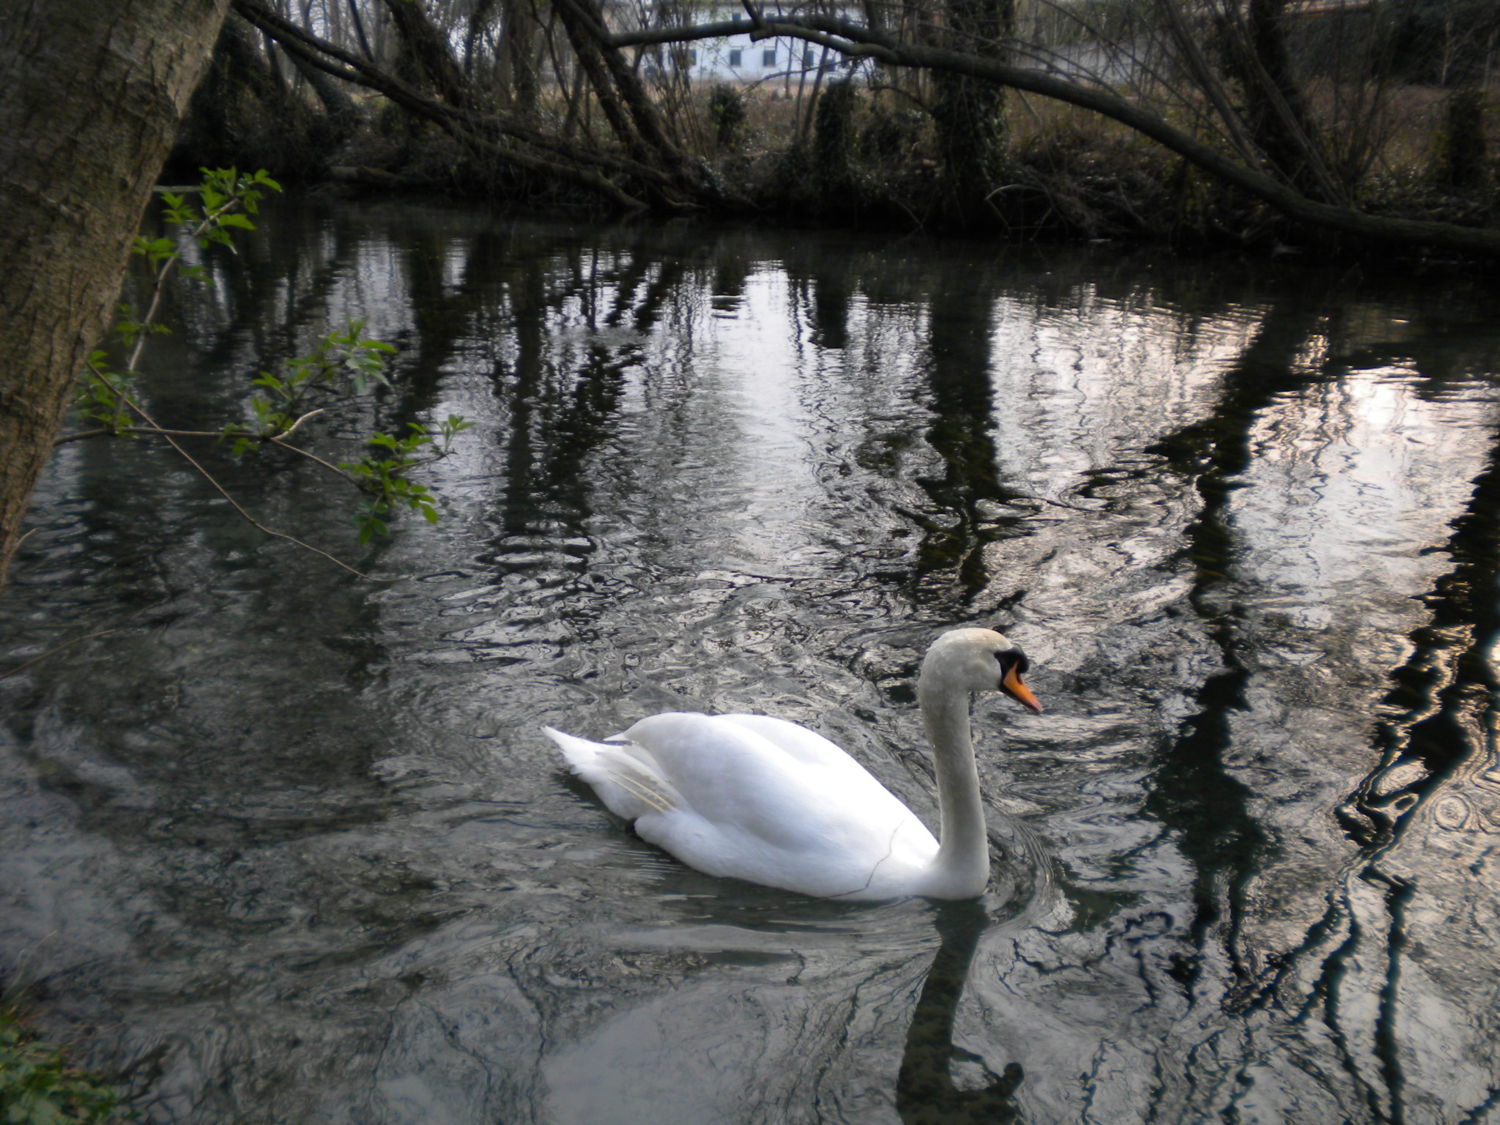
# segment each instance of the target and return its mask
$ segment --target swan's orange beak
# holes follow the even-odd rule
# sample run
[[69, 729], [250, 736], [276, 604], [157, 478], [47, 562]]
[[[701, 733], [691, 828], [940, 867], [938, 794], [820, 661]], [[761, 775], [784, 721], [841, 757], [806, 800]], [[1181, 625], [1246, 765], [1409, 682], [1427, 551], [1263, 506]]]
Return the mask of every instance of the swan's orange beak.
[[1001, 689], [1004, 693], [1016, 700], [1032, 712], [1038, 714], [1042, 713], [1043, 709], [1041, 704], [1023, 681], [1017, 667], [1013, 665], [1005, 674], [1002, 680]]

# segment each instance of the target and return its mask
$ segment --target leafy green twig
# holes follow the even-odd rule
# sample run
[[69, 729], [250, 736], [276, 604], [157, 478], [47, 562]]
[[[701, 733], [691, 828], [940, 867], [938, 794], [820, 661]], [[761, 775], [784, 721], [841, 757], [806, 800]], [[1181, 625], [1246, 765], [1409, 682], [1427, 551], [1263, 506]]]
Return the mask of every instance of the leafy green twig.
[[[472, 424], [453, 414], [432, 432], [413, 422], [406, 437], [377, 434], [368, 443], [376, 451], [337, 466], [288, 440], [323, 409], [305, 409], [312, 393], [338, 389], [364, 395], [373, 384], [390, 385], [383, 365], [393, 346], [365, 336], [366, 319], [355, 320], [325, 335], [311, 354], [287, 362], [285, 374], [262, 371], [252, 383], [261, 390], [250, 398], [254, 424], [231, 423], [218, 432], [161, 428], [142, 408], [130, 386], [149, 335], [168, 330], [156, 322], [168, 278], [174, 270], [205, 284], [212, 284], [202, 266], [182, 264], [188, 239], [205, 248], [215, 243], [234, 250], [233, 231], [255, 229], [249, 215], [256, 214], [262, 192], [281, 188], [262, 171], [243, 177], [234, 170], [205, 170], [196, 206], [183, 194], [163, 193], [166, 220], [183, 232], [176, 237], [137, 238], [134, 251], [148, 262], [152, 297], [142, 317], [123, 305], [116, 330], [130, 351], [124, 371], [111, 370], [105, 350], [94, 351], [86, 365], [78, 406], [81, 415], [98, 425], [57, 439], [57, 444], [109, 435], [145, 435], [164, 439], [222, 494], [243, 518], [266, 534], [293, 542], [359, 574], [326, 552], [257, 522], [175, 439], [181, 437], [233, 438], [236, 455], [269, 445], [297, 454], [350, 482], [371, 497], [354, 516], [362, 543], [389, 531], [385, 516], [404, 505], [434, 523], [439, 515], [432, 490], [410, 478], [411, 471], [449, 454], [454, 435]], [[126, 424], [133, 415], [143, 424]]]
[[[144, 315], [137, 318], [129, 306], [120, 306], [121, 318], [115, 329], [130, 352], [123, 372], [110, 369], [104, 349], [93, 350], [85, 366], [79, 410], [87, 418], [101, 423], [105, 433], [119, 433], [128, 413], [126, 394], [149, 335], [170, 331], [156, 321], [168, 277], [178, 267], [183, 274], [206, 284], [210, 281], [201, 266], [180, 264], [184, 248], [181, 241], [170, 237], [150, 238], [139, 236], [133, 250], [148, 262], [152, 284], [150, 301]], [[215, 243], [234, 250], [232, 229], [255, 230], [249, 215], [257, 214], [259, 201], [265, 190], [280, 191], [280, 186], [262, 170], [243, 177], [234, 169], [203, 170], [205, 179], [197, 191], [201, 211], [183, 195], [164, 193], [165, 217], [203, 249]]]
[[234, 451], [242, 454], [257, 443], [286, 438], [312, 414], [300, 413], [307, 397], [312, 391], [347, 381], [356, 395], [365, 393], [372, 382], [390, 386], [383, 369], [384, 357], [396, 350], [391, 345], [363, 337], [367, 319], [348, 322], [343, 329], [330, 332], [310, 355], [289, 361], [286, 376], [264, 371], [252, 382], [268, 393], [252, 397], [250, 404], [258, 425], [253, 429], [237, 424], [226, 426], [222, 435], [236, 438]]
[[0, 1006], [0, 1110], [4, 1110], [4, 1120], [13, 1125], [68, 1125], [72, 1123], [114, 1123], [134, 1115], [117, 1091], [103, 1081], [69, 1065], [65, 1051], [38, 1041], [22, 1024], [16, 1012], [8, 1006]]
[[[436, 461], [450, 453], [453, 436], [474, 424], [456, 415], [450, 415], [433, 434], [415, 422], [407, 424], [413, 432], [402, 438], [382, 433], [370, 439], [369, 445], [389, 453], [385, 456], [367, 454], [358, 461], [341, 463], [339, 467], [372, 499], [363, 504], [354, 516], [361, 543], [366, 543], [375, 535], [388, 534], [388, 527], [384, 518], [393, 508], [403, 505], [420, 512], [430, 524], [438, 519], [433, 493], [424, 485], [409, 478], [411, 469]], [[425, 449], [431, 451], [426, 457], [417, 455]]]

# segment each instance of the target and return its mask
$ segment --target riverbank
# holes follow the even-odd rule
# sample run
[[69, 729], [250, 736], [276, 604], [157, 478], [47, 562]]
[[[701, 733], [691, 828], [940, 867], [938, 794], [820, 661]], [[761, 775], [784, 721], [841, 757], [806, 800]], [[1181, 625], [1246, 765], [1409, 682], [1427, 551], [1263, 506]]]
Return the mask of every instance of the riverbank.
[[[1086, 110], [1012, 91], [1006, 102], [1004, 151], [990, 188], [974, 201], [959, 201], [946, 177], [930, 113], [886, 93], [838, 84], [796, 99], [725, 84], [698, 90], [678, 111], [683, 149], [717, 188], [664, 213], [709, 219], [740, 219], [810, 229], [913, 231], [1015, 242], [1129, 241], [1189, 252], [1243, 251], [1260, 257], [1304, 253], [1327, 257], [1390, 256], [1391, 247], [1297, 222], [1126, 127]], [[231, 129], [221, 119], [189, 121], [166, 175], [169, 181], [191, 180], [202, 166], [265, 167], [280, 180], [329, 194], [445, 196], [506, 210], [597, 219], [619, 212], [595, 192], [476, 151], [434, 125], [415, 121], [379, 97], [362, 102], [358, 119], [333, 137], [327, 119], [311, 114], [276, 121], [245, 106]], [[1378, 129], [1380, 158], [1365, 152], [1350, 204], [1369, 215], [1487, 228], [1500, 216], [1500, 163], [1483, 124], [1457, 167], [1445, 121], [1446, 92], [1414, 86], [1388, 103]], [[581, 122], [574, 141], [608, 147], [608, 138]], [[1443, 250], [1403, 249], [1402, 258], [1453, 258]], [[564, 107], [538, 111], [552, 125]]]

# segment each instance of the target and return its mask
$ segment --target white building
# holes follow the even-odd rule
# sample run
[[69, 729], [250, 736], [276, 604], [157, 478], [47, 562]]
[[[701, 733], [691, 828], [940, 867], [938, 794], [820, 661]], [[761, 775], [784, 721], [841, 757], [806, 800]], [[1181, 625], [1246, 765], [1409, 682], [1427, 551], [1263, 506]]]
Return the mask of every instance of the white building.
[[768, 83], [778, 79], [796, 80], [804, 74], [811, 76], [821, 69], [827, 77], [857, 74], [869, 68], [861, 63], [847, 63], [839, 53], [798, 39], [780, 38], [752, 41], [750, 35], [751, 21], [742, 9], [736, 5], [701, 8], [696, 14], [696, 21], [704, 24], [722, 22], [745, 25], [745, 34], [692, 42], [673, 49], [670, 55], [663, 51], [663, 57], [679, 60], [676, 65], [685, 65], [693, 82], [727, 81], [743, 84]]

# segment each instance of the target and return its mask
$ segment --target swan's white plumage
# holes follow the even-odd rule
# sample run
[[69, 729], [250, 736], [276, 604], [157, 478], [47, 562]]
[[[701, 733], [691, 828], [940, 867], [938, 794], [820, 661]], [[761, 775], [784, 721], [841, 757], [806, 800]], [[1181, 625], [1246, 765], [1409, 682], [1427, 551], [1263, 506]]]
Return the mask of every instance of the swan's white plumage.
[[666, 713], [648, 717], [603, 744], [545, 728], [577, 775], [589, 783], [610, 810], [634, 823], [637, 833], [696, 869], [715, 876], [734, 877], [820, 897], [879, 899], [918, 894], [957, 899], [980, 894], [988, 875], [988, 854], [967, 719], [968, 693], [985, 688], [1010, 691], [1035, 711], [1040, 709], [1023, 685], [1006, 677], [1006, 659], [1024, 669], [1024, 657], [1002, 636], [989, 630], [966, 629], [943, 635], [925, 659], [919, 693], [937, 761], [945, 831], [954, 837], [945, 850], [916, 816], [849, 755], [819, 734], [785, 720], [763, 716]]

